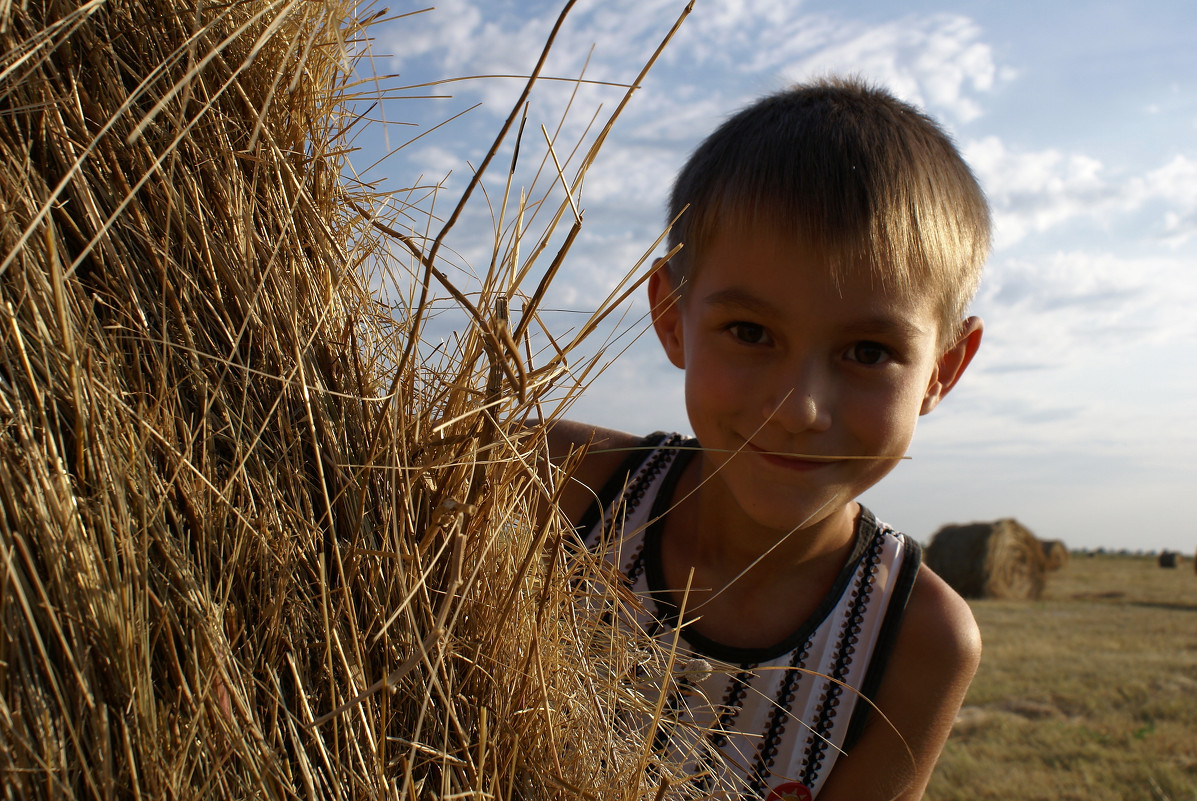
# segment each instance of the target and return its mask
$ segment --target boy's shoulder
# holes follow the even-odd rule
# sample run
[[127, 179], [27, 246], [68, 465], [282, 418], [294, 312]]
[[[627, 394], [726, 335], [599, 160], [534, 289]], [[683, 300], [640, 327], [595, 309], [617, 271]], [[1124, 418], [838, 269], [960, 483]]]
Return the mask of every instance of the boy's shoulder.
[[905, 609], [891, 667], [908, 693], [912, 688], [909, 683], [917, 678], [917, 683], [949, 693], [954, 690], [964, 693], [979, 663], [981, 648], [980, 632], [969, 604], [941, 578], [924, 564], [920, 568]]
[[982, 645], [980, 631], [969, 604], [939, 576], [923, 564], [920, 569], [905, 611], [897, 643], [878, 697], [880, 703], [917, 753], [921, 749], [917, 762], [925, 768], [920, 779], [924, 787], [940, 750], [950, 731], [980, 662]]
[[[627, 461], [629, 450], [642, 444], [643, 437], [618, 430], [572, 421], [553, 421], [547, 431], [549, 455], [555, 473], [562, 469], [568, 469], [568, 478], [561, 490], [559, 507], [571, 522], [578, 523], [608, 480]], [[580, 460], [575, 455], [582, 452]]]
[[916, 650], [933, 658], [941, 657], [956, 664], [975, 665], [980, 653], [980, 634], [970, 607], [964, 599], [933, 571], [922, 565], [910, 597], [905, 615], [911, 624], [909, 635]]
[[870, 723], [861, 739], [847, 756], [841, 757], [819, 796], [834, 801], [842, 799], [884, 798], [908, 801], [921, 798], [981, 658], [981, 635], [967, 602], [925, 565], [921, 567], [902, 618], [896, 645], [890, 656], [882, 683], [873, 701], [881, 713]]

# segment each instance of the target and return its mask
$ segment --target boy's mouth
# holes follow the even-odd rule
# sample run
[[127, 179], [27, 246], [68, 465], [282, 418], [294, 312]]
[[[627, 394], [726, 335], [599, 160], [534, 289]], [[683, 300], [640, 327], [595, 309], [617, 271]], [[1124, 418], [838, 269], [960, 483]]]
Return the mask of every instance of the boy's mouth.
[[759, 447], [748, 440], [745, 444], [744, 450], [758, 455], [767, 463], [790, 470], [812, 470], [829, 466], [838, 461], [835, 457], [826, 457], [808, 454], [795, 454], [787, 452], [769, 450]]

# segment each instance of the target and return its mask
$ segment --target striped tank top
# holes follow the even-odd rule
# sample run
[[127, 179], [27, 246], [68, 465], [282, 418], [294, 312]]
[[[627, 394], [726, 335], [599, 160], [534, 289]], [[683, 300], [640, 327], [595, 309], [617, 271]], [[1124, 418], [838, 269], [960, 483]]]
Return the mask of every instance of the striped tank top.
[[[900, 618], [922, 560], [919, 544], [878, 521], [862, 506], [854, 548], [829, 593], [815, 612], [794, 633], [770, 648], [751, 649], [727, 646], [687, 629], [679, 635], [678, 676], [664, 707], [682, 731], [690, 721], [711, 733], [704, 742], [689, 746], [683, 760], [694, 776], [712, 776], [711, 748], [720, 750], [733, 775], [722, 775], [719, 786], [735, 785], [743, 798], [785, 801], [815, 798], [841, 752], [848, 752], [861, 733], [871, 708], [858, 697], [874, 697], [896, 636]], [[587, 548], [607, 553], [643, 603], [638, 624], [667, 644], [672, 643], [678, 614], [665, 585], [660, 558], [660, 541], [664, 518], [683, 470], [698, 448], [697, 441], [674, 434], [651, 434], [607, 483], [579, 526]], [[665, 748], [664, 726], [657, 744]]]

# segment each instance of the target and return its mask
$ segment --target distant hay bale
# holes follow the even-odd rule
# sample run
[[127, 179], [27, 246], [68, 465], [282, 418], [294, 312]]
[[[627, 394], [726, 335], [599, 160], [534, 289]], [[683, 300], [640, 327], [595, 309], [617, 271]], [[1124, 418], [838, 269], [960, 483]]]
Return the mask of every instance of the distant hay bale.
[[1160, 568], [1173, 569], [1178, 568], [1180, 560], [1180, 553], [1165, 549], [1160, 552], [1158, 556], [1158, 565]]
[[926, 550], [926, 564], [964, 597], [1023, 600], [1038, 599], [1044, 587], [1047, 564], [1043, 547], [1030, 531], [1013, 519], [1002, 519], [994, 522], [944, 526], [934, 535]]
[[1061, 569], [1068, 564], [1070, 553], [1066, 545], [1060, 540], [1041, 540], [1046, 569], [1049, 571], [1056, 571]]
[[[514, 277], [475, 293], [474, 323], [433, 366], [422, 362], [420, 306], [403, 307], [398, 320], [367, 289], [367, 264], [387, 258], [387, 239], [358, 209], [375, 207], [369, 190], [344, 179], [357, 78], [348, 68], [368, 35], [350, 0], [53, 2], [0, 2], [0, 623], [0, 768], [6, 798], [651, 798], [676, 767], [656, 758], [640, 714], [651, 710], [645, 676], [668, 677], [668, 653], [632, 630], [615, 638], [599, 614], [577, 604], [574, 589], [584, 582], [599, 609], [620, 610], [627, 592], [604, 565], [576, 548], [559, 516], [534, 514], [566, 474], [543, 469], [544, 429], [520, 425], [535, 413], [560, 366], [532, 370], [521, 333], [507, 329], [507, 298], [524, 298]], [[397, 274], [413, 276], [408, 298], [437, 273], [434, 247], [412, 234]], [[395, 215], [424, 232], [438, 223], [402, 208]], [[524, 260], [519, 278], [547, 273]]]

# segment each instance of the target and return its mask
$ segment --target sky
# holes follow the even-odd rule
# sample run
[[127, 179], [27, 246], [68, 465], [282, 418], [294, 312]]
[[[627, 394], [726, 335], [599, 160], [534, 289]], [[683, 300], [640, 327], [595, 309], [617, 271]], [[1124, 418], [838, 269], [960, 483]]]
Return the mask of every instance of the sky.
[[[831, 73], [858, 75], [925, 109], [948, 130], [988, 194], [995, 225], [994, 249], [972, 310], [987, 324], [981, 350], [961, 383], [935, 412], [921, 420], [907, 460], [861, 499], [881, 518], [925, 542], [944, 524], [1014, 517], [1043, 539], [1061, 539], [1072, 548], [1195, 551], [1197, 535], [1186, 506], [1197, 491], [1197, 9], [1189, 0], [1049, 3], [915, 0], [901, 4], [816, 0], [700, 0], [624, 108], [575, 198], [584, 226], [546, 300], [554, 336], [569, 334], [636, 266], [666, 226], [664, 204], [673, 175], [700, 140], [732, 112], [789, 83]], [[445, 215], [485, 156], [525, 82], [500, 75], [527, 75], [536, 63], [563, 4], [530, 0], [444, 0], [436, 8], [377, 25], [361, 72], [377, 74], [380, 100], [356, 141], [353, 166], [401, 203]], [[571, 181], [584, 151], [625, 94], [616, 84], [630, 84], [686, 6], [677, 0], [579, 0], [562, 25], [545, 65], [545, 76], [593, 81], [542, 80], [532, 93], [511, 198], [529, 193], [528, 231], [542, 230], [564, 195], [548, 195], [557, 172], [537, 170], [549, 135]], [[645, 320], [648, 305], [639, 293], [626, 306], [601, 359], [607, 370], [584, 390], [566, 416], [634, 432], [687, 429], [681, 373], [668, 364]], [[486, 270], [498, 239], [509, 242], [515, 199], [501, 210], [514, 137], [507, 138], [480, 192], [447, 238], [446, 266], [464, 287]], [[446, 337], [461, 323], [448, 314], [429, 331]], [[426, 8], [401, 0], [388, 6], [393, 16]], [[402, 281], [386, 290], [403, 295]]]

